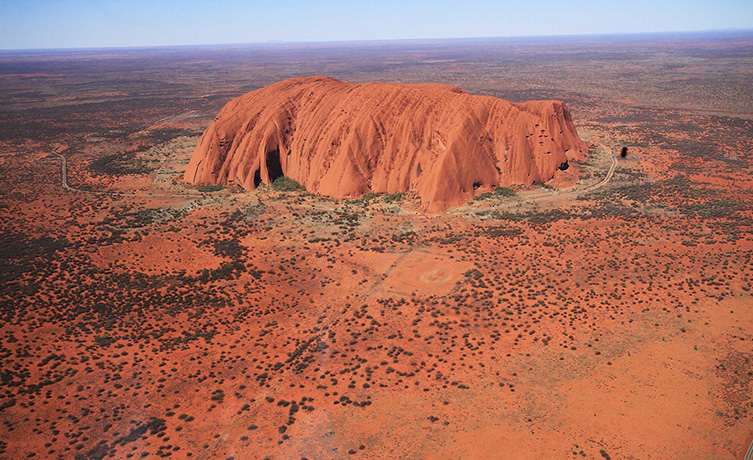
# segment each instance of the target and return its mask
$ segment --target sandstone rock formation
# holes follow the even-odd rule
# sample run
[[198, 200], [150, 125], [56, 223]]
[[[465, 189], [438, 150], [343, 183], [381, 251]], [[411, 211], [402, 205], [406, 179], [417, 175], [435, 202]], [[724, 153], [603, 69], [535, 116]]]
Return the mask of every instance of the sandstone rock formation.
[[513, 184], [528, 184], [550, 180], [558, 168], [566, 169], [568, 160], [579, 157], [586, 148], [577, 133], [567, 106], [560, 101], [535, 101], [519, 104], [488, 96], [469, 95], [458, 87], [436, 84], [348, 83], [324, 76], [287, 79], [229, 101], [202, 136], [185, 173], [185, 180], [194, 184], [236, 184], [250, 190], [284, 175], [304, 185], [308, 191], [339, 198], [355, 197], [368, 192], [417, 192], [423, 206], [430, 212], [438, 212], [470, 200], [474, 194]]

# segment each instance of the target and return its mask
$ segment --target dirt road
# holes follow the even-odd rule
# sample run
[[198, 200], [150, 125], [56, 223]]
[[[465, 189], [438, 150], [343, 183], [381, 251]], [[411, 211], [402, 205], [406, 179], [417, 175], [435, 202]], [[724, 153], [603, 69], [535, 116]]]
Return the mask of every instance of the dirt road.
[[178, 193], [170, 194], [148, 193], [134, 193], [115, 191], [105, 191], [85, 190], [70, 186], [68, 182], [68, 178], [67, 159], [62, 155], [57, 153], [57, 149], [53, 149], [52, 154], [61, 160], [61, 184], [64, 190], [75, 192], [99, 195], [124, 196], [141, 197], [171, 197], [194, 198], [199, 198], [205, 196], [199, 192], [195, 193]]

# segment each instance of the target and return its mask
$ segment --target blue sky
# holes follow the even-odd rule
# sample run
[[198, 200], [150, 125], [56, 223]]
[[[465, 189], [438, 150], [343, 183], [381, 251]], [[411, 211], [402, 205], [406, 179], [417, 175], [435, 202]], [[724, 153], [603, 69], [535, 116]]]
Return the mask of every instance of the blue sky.
[[753, 29], [753, 0], [628, 0], [617, 2], [586, 0], [493, 1], [479, 0], [450, 1], [344, 0], [305, 1], [293, 0], [240, 1], [236, 0], [0, 0], [0, 49], [54, 48], [249, 43], [283, 40], [288, 42], [393, 39], [522, 36], [539, 35], [629, 33], [675, 31], [715, 30], [733, 28]]

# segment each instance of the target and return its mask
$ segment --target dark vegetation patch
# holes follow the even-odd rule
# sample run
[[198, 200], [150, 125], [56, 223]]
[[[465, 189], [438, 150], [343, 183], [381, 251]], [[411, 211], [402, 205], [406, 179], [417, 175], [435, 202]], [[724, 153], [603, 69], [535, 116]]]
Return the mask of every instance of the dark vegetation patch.
[[266, 205], [262, 202], [246, 205], [233, 211], [229, 217], [225, 220], [225, 225], [234, 225], [243, 222], [250, 222], [262, 216], [266, 211]]
[[515, 197], [517, 194], [515, 190], [511, 188], [505, 187], [497, 187], [494, 191], [481, 194], [473, 198], [477, 201], [484, 200], [494, 198], [508, 198]]
[[516, 227], [491, 226], [493, 227], [486, 227], [482, 230], [484, 235], [490, 238], [506, 238], [518, 236], [524, 233], [523, 229]]
[[148, 131], [143, 137], [153, 145], [160, 145], [168, 142], [178, 137], [192, 137], [199, 136], [203, 133], [200, 131], [191, 130], [176, 128], [166, 128], [162, 129], [153, 129]]
[[287, 192], [300, 191], [305, 190], [305, 187], [296, 181], [285, 176], [278, 176], [273, 182], [271, 186], [274, 190]]
[[89, 169], [95, 173], [113, 176], [134, 175], [150, 173], [155, 168], [149, 167], [145, 161], [137, 157], [137, 151], [128, 151], [104, 156], [94, 160], [89, 164]]
[[[0, 232], [0, 285], [4, 285], [34, 272], [54, 259], [58, 253], [74, 245], [64, 236], [52, 236], [30, 237], [22, 233], [12, 232]], [[33, 289], [33, 285], [27, 285], [26, 287]]]
[[115, 440], [113, 444], [116, 445], [125, 445], [133, 442], [139, 439], [146, 434], [159, 436], [160, 434], [165, 432], [167, 428], [166, 424], [166, 420], [156, 417], [152, 417], [147, 421], [139, 424], [126, 435]]
[[224, 189], [224, 186], [220, 184], [209, 184], [205, 185], [202, 185], [197, 187], [197, 191], [204, 193], [210, 193], [222, 190]]
[[232, 259], [243, 257], [244, 254], [247, 248], [239, 243], [238, 239], [222, 239], [220, 240], [213, 240], [214, 254], [223, 257], [234, 258]]
[[129, 206], [123, 206], [115, 209], [106, 217], [99, 224], [103, 230], [109, 231], [114, 234], [118, 233], [122, 235], [128, 230], [145, 228], [153, 224], [158, 224], [180, 220], [186, 215], [186, 211], [181, 209], [166, 208], [136, 208]]
[[363, 206], [369, 206], [370, 204], [379, 202], [386, 203], [398, 203], [404, 200], [407, 194], [403, 192], [398, 192], [389, 194], [381, 193], [369, 192], [355, 199], [348, 201], [353, 204]]

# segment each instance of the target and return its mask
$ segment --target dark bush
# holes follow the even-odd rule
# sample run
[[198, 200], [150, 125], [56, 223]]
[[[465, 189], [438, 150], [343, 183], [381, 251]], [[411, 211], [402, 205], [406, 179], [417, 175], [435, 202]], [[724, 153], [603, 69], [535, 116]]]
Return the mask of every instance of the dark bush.
[[305, 190], [305, 187], [296, 181], [284, 176], [279, 176], [272, 184], [272, 188], [277, 191], [296, 191]]
[[205, 185], [199, 186], [198, 185], [197, 190], [202, 193], [209, 193], [218, 191], [222, 190], [225, 186], [218, 184], [207, 184], [209, 185]]

